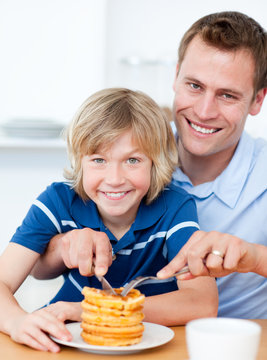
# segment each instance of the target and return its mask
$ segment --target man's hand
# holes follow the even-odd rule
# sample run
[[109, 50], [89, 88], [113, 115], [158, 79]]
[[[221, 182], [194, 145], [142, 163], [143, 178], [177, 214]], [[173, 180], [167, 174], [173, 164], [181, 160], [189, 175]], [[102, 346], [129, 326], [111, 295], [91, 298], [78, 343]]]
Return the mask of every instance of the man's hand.
[[38, 260], [31, 272], [34, 277], [38, 279], [45, 279], [54, 278], [62, 274], [67, 269], [78, 268], [81, 274], [85, 276], [89, 276], [95, 273], [97, 276], [105, 275], [108, 270], [108, 268], [112, 263], [112, 247], [106, 233], [95, 231], [89, 228], [85, 228], [83, 229], [76, 229], [63, 234], [59, 234], [52, 238], [45, 253]]
[[160, 278], [167, 278], [179, 270], [187, 264], [191, 272], [177, 277], [180, 280], [192, 279], [193, 277], [200, 276], [222, 277], [234, 272], [240, 272], [244, 273], [252, 271], [264, 276], [266, 276], [266, 266], [264, 266], [264, 258], [263, 254], [267, 255], [267, 247], [260, 245], [246, 242], [235, 236], [214, 231], [209, 232], [197, 231], [191, 237], [172, 261], [168, 265], [158, 272], [157, 276]]
[[106, 234], [102, 232], [97, 232], [87, 228], [79, 230], [72, 230], [64, 235], [61, 240], [61, 252], [62, 258], [67, 268], [71, 269], [74, 268], [78, 268], [81, 275], [88, 276], [95, 274], [99, 276], [105, 275], [112, 262], [112, 248], [109, 240]]

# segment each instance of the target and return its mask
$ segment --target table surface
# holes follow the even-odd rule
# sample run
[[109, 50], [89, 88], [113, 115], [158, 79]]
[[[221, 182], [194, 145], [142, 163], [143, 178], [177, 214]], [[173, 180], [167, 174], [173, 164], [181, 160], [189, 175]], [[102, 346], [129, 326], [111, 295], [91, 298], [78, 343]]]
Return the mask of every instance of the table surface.
[[[176, 327], [172, 327], [175, 333], [174, 338], [168, 343], [162, 346], [140, 352], [127, 355], [113, 356], [115, 355], [97, 355], [82, 351], [66, 346], [62, 346], [60, 353], [55, 354], [37, 351], [29, 348], [26, 346], [14, 343], [8, 336], [0, 333], [0, 358], [4, 360], [12, 360], [16, 359], [23, 360], [36, 360], [37, 356], [39, 360], [59, 360], [63, 359], [68, 360], [84, 360], [95, 359], [99, 360], [118, 359], [123, 360], [127, 359], [136, 360], [174, 360], [187, 360], [188, 357], [185, 340], [185, 326], [178, 326]], [[257, 360], [267, 360], [267, 319], [265, 320], [253, 320], [262, 326], [262, 333], [259, 351]]]

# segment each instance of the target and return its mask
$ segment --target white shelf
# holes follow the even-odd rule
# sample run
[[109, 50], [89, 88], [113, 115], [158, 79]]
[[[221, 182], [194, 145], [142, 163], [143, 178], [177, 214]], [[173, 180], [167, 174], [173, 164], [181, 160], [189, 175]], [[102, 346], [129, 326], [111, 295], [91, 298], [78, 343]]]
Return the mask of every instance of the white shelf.
[[66, 143], [62, 140], [64, 139], [56, 138], [25, 138], [17, 137], [19, 138], [11, 137], [0, 136], [0, 149], [6, 149], [10, 148], [14, 149], [18, 149], [22, 148], [27, 149], [65, 149], [66, 147]]

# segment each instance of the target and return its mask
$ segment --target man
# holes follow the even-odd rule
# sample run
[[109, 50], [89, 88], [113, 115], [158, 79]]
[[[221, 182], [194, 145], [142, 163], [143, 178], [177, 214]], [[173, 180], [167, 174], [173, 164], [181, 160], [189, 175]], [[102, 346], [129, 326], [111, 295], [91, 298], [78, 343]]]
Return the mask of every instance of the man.
[[[206, 16], [195, 23], [185, 34], [180, 45], [176, 77], [173, 87], [175, 92], [174, 113], [180, 161], [180, 166], [174, 174], [174, 181], [180, 186], [193, 195], [197, 203], [200, 226], [203, 231], [217, 230], [211, 233], [197, 232], [189, 241], [182, 253], [177, 256], [161, 276], [165, 277], [188, 261], [192, 275], [199, 275], [200, 270], [196, 268], [196, 256], [192, 258], [192, 253], [196, 255], [196, 238], [200, 238], [204, 248], [198, 255], [201, 260], [202, 274], [225, 275], [239, 268], [229, 266], [229, 244], [233, 243], [234, 248], [238, 249], [235, 263], [254, 260], [244, 271], [254, 271], [259, 273], [240, 274], [234, 273], [217, 280], [219, 292], [219, 316], [247, 318], [267, 318], [267, 282], [264, 261], [266, 257], [267, 233], [267, 144], [262, 140], [255, 140], [243, 131], [248, 114], [255, 115], [259, 113], [266, 93], [267, 81], [267, 36], [263, 28], [252, 19], [243, 14], [235, 12], [224, 12]], [[104, 274], [110, 261], [108, 240], [101, 235], [101, 243], [106, 250], [101, 255], [96, 247], [98, 234], [93, 234], [90, 229], [84, 229], [82, 234], [75, 230], [61, 239], [54, 252], [55, 241], [52, 242], [44, 261], [44, 267], [48, 264], [53, 268], [58, 264], [57, 272], [62, 271], [66, 265], [70, 267], [78, 267], [83, 274], [91, 274], [91, 260], [86, 260], [86, 256], [92, 258], [91, 253], [95, 254], [95, 271]], [[253, 243], [246, 248], [250, 256], [245, 256], [241, 246], [248, 245], [245, 241]], [[50, 275], [50, 269], [46, 275], [44, 269], [42, 277]], [[40, 272], [36, 266], [34, 273]], [[212, 245], [212, 236], [216, 242]], [[85, 247], [87, 252], [82, 252]]]
[[[264, 141], [254, 140], [243, 132], [247, 115], [255, 115], [259, 113], [266, 93], [267, 79], [267, 41], [266, 32], [253, 20], [241, 14], [227, 12], [204, 17], [195, 23], [183, 37], [179, 50], [179, 62], [177, 66], [177, 74], [174, 84], [175, 97], [174, 104], [175, 123], [178, 134], [177, 140], [180, 160], [180, 166], [174, 174], [175, 182], [193, 195], [197, 204], [200, 226], [202, 230], [208, 231], [212, 230], [232, 234], [244, 240], [254, 243], [267, 245], [267, 160], [267, 146]], [[219, 316], [227, 316], [249, 318], [267, 317], [267, 278], [253, 274], [235, 274], [217, 280], [219, 295]], [[210, 249], [212, 253], [206, 261], [216, 261], [222, 268], [225, 249], [222, 240], [216, 246]], [[204, 236], [197, 233], [194, 238]]]

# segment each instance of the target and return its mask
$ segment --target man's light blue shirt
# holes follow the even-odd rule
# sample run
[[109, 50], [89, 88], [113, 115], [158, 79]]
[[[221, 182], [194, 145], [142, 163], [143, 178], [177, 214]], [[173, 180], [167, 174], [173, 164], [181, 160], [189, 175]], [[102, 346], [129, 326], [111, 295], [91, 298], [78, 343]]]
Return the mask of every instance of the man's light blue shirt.
[[[232, 159], [227, 167], [214, 181], [193, 186], [189, 178], [178, 168], [174, 174], [174, 182], [193, 195], [197, 205], [200, 228], [206, 231], [214, 230], [235, 235], [249, 242], [267, 245], [267, 142], [262, 139], [254, 139], [244, 132]], [[219, 316], [246, 318], [267, 318], [267, 278], [251, 273], [241, 274], [235, 273], [226, 277], [217, 279], [219, 294]]]

